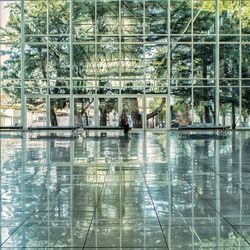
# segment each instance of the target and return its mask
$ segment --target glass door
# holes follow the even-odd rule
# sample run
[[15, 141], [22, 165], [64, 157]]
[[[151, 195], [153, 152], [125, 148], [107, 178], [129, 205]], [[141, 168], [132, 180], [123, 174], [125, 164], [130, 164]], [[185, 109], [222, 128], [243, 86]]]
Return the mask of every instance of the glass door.
[[74, 100], [74, 124], [81, 127], [87, 126], [91, 126], [95, 124], [94, 119], [95, 121], [95, 109], [94, 97], [75, 97]]
[[158, 96], [148, 96], [150, 97], [146, 97], [146, 115], [145, 119], [146, 125], [146, 129], [165, 129], [166, 127], [166, 97]]
[[130, 128], [143, 128], [143, 98], [141, 97], [126, 97], [122, 99], [122, 114], [124, 114], [126, 118]]
[[107, 127], [118, 126], [119, 124], [118, 105], [118, 98], [114, 98], [98, 97], [98, 116], [97, 125], [100, 126], [109, 126]]

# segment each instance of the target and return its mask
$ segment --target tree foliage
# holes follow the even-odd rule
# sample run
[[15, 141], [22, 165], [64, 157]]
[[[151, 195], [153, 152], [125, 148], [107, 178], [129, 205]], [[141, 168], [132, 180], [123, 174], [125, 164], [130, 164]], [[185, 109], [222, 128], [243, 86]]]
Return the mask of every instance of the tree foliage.
[[[43, 82], [48, 85], [48, 94], [69, 94], [70, 63], [72, 62], [72, 75], [75, 79], [73, 84], [78, 87], [74, 89], [74, 94], [87, 94], [89, 90], [85, 79], [95, 79], [99, 94], [105, 94], [114, 93], [112, 78], [119, 77], [119, 68], [122, 68], [121, 77], [144, 77], [145, 72], [147, 79], [168, 79], [168, 55], [170, 55], [171, 65], [171, 87], [176, 79], [191, 79], [191, 81], [178, 80], [183, 88], [171, 88], [171, 95], [185, 99], [190, 97], [191, 82], [196, 87], [196, 83], [193, 78], [202, 79], [197, 82], [197, 87], [212, 87], [207, 91], [201, 92], [191, 101], [195, 109], [200, 107], [200, 101], [210, 101], [215, 99], [213, 88], [216, 84], [209, 79], [215, 77], [215, 1], [195, 1], [192, 8], [191, 1], [171, 1], [171, 23], [169, 32], [167, 24], [167, 5], [156, 1], [145, 2], [145, 9], [140, 1], [122, 2], [120, 17], [123, 23], [119, 23], [119, 2], [98, 2], [97, 6], [91, 0], [79, 1], [74, 1], [72, 16], [70, 14], [70, 2], [58, 0], [46, 2], [40, 1], [25, 1], [24, 8], [24, 43], [24, 73], [26, 93], [40, 94]], [[221, 97], [221, 103], [231, 103], [236, 109], [239, 104], [235, 101], [230, 88], [232, 84], [230, 79], [239, 77], [239, 45], [222, 43], [228, 41], [227, 34], [239, 34], [240, 13], [238, 1], [220, 1], [219, 11], [220, 19], [220, 77], [227, 79], [219, 83], [225, 87], [229, 87]], [[21, 24], [20, 6], [18, 2], [10, 2], [8, 6], [10, 13], [6, 29], [1, 29], [1, 34], [8, 36], [11, 44], [9, 48], [0, 53], [7, 58], [1, 68], [4, 78], [9, 79], [4, 82], [4, 90], [13, 100], [20, 101], [20, 88], [15, 88], [18, 84], [16, 80], [21, 78], [21, 48], [20, 44]], [[121, 32], [121, 43], [133, 34], [143, 35], [143, 23], [147, 34], [145, 38], [147, 45], [139, 46], [135, 44], [126, 46], [122, 45], [121, 49], [116, 45], [118, 32]], [[241, 9], [242, 34], [249, 34], [249, 19], [247, 14], [250, 7], [247, 2], [243, 2]], [[166, 93], [167, 88], [166, 81], [161, 85], [160, 81], [154, 86], [147, 89], [147, 93]], [[249, 77], [247, 65], [248, 56], [244, 56], [241, 73], [244, 78]], [[250, 105], [248, 99], [248, 91], [243, 91], [242, 102], [247, 109]], [[199, 39], [197, 44], [190, 46], [192, 28], [194, 33], [199, 35], [193, 39]], [[161, 35], [172, 33], [170, 52], [168, 50], [166, 37]], [[127, 87], [133, 89], [133, 94], [142, 92], [139, 88], [135, 88], [130, 80]], [[63, 109], [65, 103], [55, 101], [53, 109]], [[128, 68], [126, 61], [135, 63]], [[141, 70], [142, 61], [146, 67], [145, 71]], [[69, 43], [71, 38], [74, 43], [71, 49]], [[205, 113], [209, 111], [209, 107], [204, 107]], [[124, 65], [121, 65], [121, 55], [124, 60]], [[145, 20], [142, 19], [145, 11]], [[72, 26], [69, 24], [72, 17]], [[205, 119], [209, 114], [205, 114]]]

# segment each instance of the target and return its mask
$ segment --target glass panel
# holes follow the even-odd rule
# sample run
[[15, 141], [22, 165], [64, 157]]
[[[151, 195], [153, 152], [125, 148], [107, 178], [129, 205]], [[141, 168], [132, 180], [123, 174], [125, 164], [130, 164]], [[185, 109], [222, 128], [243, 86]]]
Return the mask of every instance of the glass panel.
[[106, 43], [108, 44], [103, 44], [97, 45], [97, 59], [96, 70], [97, 78], [118, 76], [119, 74], [119, 45], [115, 44], [110, 44]]
[[242, 44], [242, 70], [241, 75], [242, 73], [242, 78], [250, 78], [250, 63], [249, 65], [250, 57], [250, 44]]
[[[93, 44], [74, 44], [73, 47], [73, 77], [81, 78], [90, 77], [95, 77], [95, 70], [96, 72], [95, 62], [94, 57], [95, 59], [95, 45]], [[98, 70], [102, 67], [98, 65]]]
[[0, 44], [0, 74], [1, 78], [15, 79], [20, 78], [21, 78], [21, 62], [20, 45], [14, 44]]
[[193, 102], [194, 112], [193, 110], [194, 115], [193, 119], [193, 123], [201, 123], [212, 124], [216, 123], [215, 114], [215, 89], [213, 88], [194, 88], [194, 98]]
[[181, 44], [176, 45], [172, 44], [171, 55], [172, 70], [171, 75], [172, 73], [171, 77], [178, 78], [190, 78], [191, 76], [191, 45], [187, 45]]
[[70, 125], [70, 119], [69, 121], [70, 115], [70, 105], [69, 98], [50, 98], [50, 125], [53, 126], [66, 126]]
[[250, 34], [250, 28], [249, 30], [250, 20], [250, 15], [249, 17], [250, 9], [250, 2], [247, 0], [242, 0], [241, 3], [241, 30], [242, 34]]
[[96, 15], [97, 13], [96, 32], [99, 34], [118, 34], [119, 32], [118, 28], [119, 26], [119, 1], [113, 0], [104, 1], [102, 0], [97, 0], [97, 10]]
[[171, 33], [174, 34], [190, 34], [191, 32], [191, 9], [192, 3], [191, 5], [191, 0], [171, 0], [171, 26]]
[[43, 1], [37, 1], [33, 2], [25, 1], [24, 4], [24, 31], [25, 35], [26, 35], [33, 34], [31, 35], [37, 34], [35, 35], [47, 34], [47, 2]]
[[[209, 44], [194, 44], [193, 61], [193, 74], [195, 78], [213, 78], [215, 75], [214, 68], [215, 60], [214, 55], [215, 57], [215, 45]], [[204, 86], [208, 85], [206, 84], [208, 83], [204, 82]]]
[[193, 3], [193, 15], [194, 19], [193, 26], [193, 33], [198, 34], [214, 34], [215, 32], [215, 1], [207, 0], [199, 1], [201, 0], [195, 0]]
[[26, 98], [26, 123], [27, 127], [32, 126], [45, 126], [46, 124], [46, 99], [44, 98]]
[[49, 81], [49, 94], [69, 94], [70, 90], [69, 86], [70, 84], [69, 80], [56, 80], [52, 81], [53, 80]]
[[126, 1], [121, 1], [121, 30], [122, 34], [142, 34], [143, 32], [143, 0], [139, 0], [134, 2], [125, 0]]
[[73, 80], [73, 93], [76, 94], [92, 94], [90, 93], [94, 94], [96, 89], [95, 80], [85, 80], [87, 81], [81, 80]]
[[199, 42], [203, 43], [206, 42], [211, 42], [209, 43], [217, 41], [216, 40], [216, 36], [214, 35], [204, 35], [200, 34], [195, 36], [194, 34], [193, 38], [194, 42]]
[[20, 12], [21, 8], [20, 5], [20, 1], [6, 1], [2, 0], [4, 1], [0, 1], [0, 41], [3, 42], [7, 42], [11, 43], [16, 42], [20, 42], [21, 20], [21, 16]]
[[75, 125], [83, 127], [85, 126], [89, 126], [94, 125], [94, 98], [75, 98], [74, 101], [74, 117]]
[[210, 87], [215, 86], [215, 81], [212, 79], [197, 79], [199, 80], [194, 80], [194, 85], [197, 87], [204, 87], [208, 86]]
[[144, 76], [144, 67], [143, 54], [144, 48], [143, 50], [143, 45], [137, 44], [125, 44], [127, 45], [122, 44], [121, 49], [121, 76], [124, 77], [133, 78], [131, 77], [138, 78]]
[[41, 80], [31, 80], [27, 81], [24, 81], [25, 93], [26, 94], [46, 94], [47, 92], [47, 81]]
[[145, 52], [144, 50], [145, 56], [144, 55], [145, 61], [145, 77], [150, 78], [154, 77], [161, 78], [165, 78], [168, 76], [167, 57], [167, 47], [166, 45], [148, 44], [146, 45], [145, 46]]
[[70, 46], [66, 44], [59, 44], [55, 45], [50, 45], [49, 48], [49, 72], [50, 78], [63, 77], [69, 77], [70, 75]]
[[237, 80], [233, 80], [228, 79], [224, 80], [220, 80], [219, 82], [220, 86], [239, 86], [239, 81]]
[[235, 42], [233, 43], [238, 42], [240, 41], [240, 36], [238, 35], [220, 35], [219, 39], [220, 37], [220, 42]]
[[101, 43], [118, 43], [119, 41], [119, 36], [112, 35], [108, 36], [110, 35], [101, 35], [97, 36], [97, 41]]
[[15, 125], [21, 125], [21, 88], [17, 88], [13, 87], [10, 88], [6, 87], [6, 82], [0, 81], [0, 125], [4, 126]]
[[231, 44], [233, 45], [227, 44], [220, 44], [220, 78], [238, 78], [239, 76], [239, 45], [237, 44]]
[[220, 34], [230, 34], [239, 33], [239, 0], [229, 1], [221, 0], [219, 1], [220, 17]]
[[220, 105], [219, 110], [220, 112], [219, 123], [223, 125], [227, 125], [232, 127], [234, 129], [235, 127], [240, 125], [239, 105], [239, 88], [220, 88]]
[[142, 80], [132, 79], [128, 80], [130, 79], [126, 80], [125, 80], [121, 82], [122, 93], [131, 94], [145, 93], [144, 92], [144, 81]]
[[73, 34], [75, 38], [75, 41], [80, 41], [78, 40], [84, 41], [88, 41], [89, 37], [86, 36], [93, 35], [94, 35], [95, 31], [95, 1], [83, 0], [73, 0], [73, 9], [72, 22]]
[[143, 114], [143, 105], [142, 98], [138, 98], [136, 97], [134, 98], [123, 98], [122, 101], [122, 112], [126, 114], [127, 120], [128, 123], [130, 128], [142, 128]]
[[171, 91], [170, 101], [171, 121], [171, 127], [174, 127], [185, 126], [191, 123], [191, 88], [172, 88]]
[[26, 44], [25, 47], [25, 77], [30, 79], [35, 78], [47, 78], [46, 65], [47, 67], [47, 45], [40, 45]]
[[103, 77], [102, 81], [98, 81], [98, 85], [97, 92], [99, 94], [119, 94], [119, 80], [117, 79], [104, 79]]
[[191, 86], [192, 84], [192, 80], [190, 79], [191, 80], [186, 79], [188, 80], [178, 79], [173, 79], [172, 81], [171, 79], [172, 85], [176, 86], [174, 85], [181, 87], [187, 86]]
[[[145, 33], [148, 34], [166, 34], [167, 32], [167, 2], [164, 0], [156, 0], [152, 1], [145, 1]], [[159, 40], [160, 37], [156, 36], [152, 37], [153, 40]], [[142, 26], [143, 22], [141, 22]]]
[[182, 42], [189, 43], [187, 42], [191, 43], [192, 39], [191, 35], [185, 35], [187, 34], [179, 35], [172, 35], [171, 33], [171, 42], [175, 43], [175, 45], [179, 43], [184, 43]]
[[242, 86], [246, 87], [250, 87], [250, 79], [245, 79], [247, 80], [242, 80]]
[[98, 101], [99, 101], [98, 106], [98, 118], [99, 116], [98, 124], [96, 125], [105, 126], [112, 126], [114, 125], [113, 121], [113, 117], [118, 113], [118, 99], [116, 98], [99, 98]]
[[57, 41], [61, 43], [64, 39], [63, 35], [60, 38], [60, 35], [65, 34], [69, 34], [70, 32], [70, 6], [69, 1], [61, 0], [54, 0], [52, 1], [48, 1], [49, 7], [49, 34], [53, 35], [57, 35]]
[[145, 93], [167, 93], [167, 80], [165, 79], [160, 80], [156, 79], [152, 79], [150, 80], [146, 80], [145, 85], [146, 83], [145, 89]]
[[241, 126], [246, 127], [250, 127], [250, 102], [249, 98], [250, 94], [250, 88], [242, 88], [242, 93], [241, 91], [242, 97], [242, 102], [241, 119]]
[[147, 97], [146, 100], [146, 114], [147, 128], [165, 128], [166, 126], [166, 98], [157, 96], [158, 97]]
[[[54, 140], [49, 142], [49, 148], [50, 162], [53, 163], [68, 163], [72, 162], [71, 159], [71, 153], [70, 155], [71, 149], [71, 142], [69, 141], [63, 141], [63, 142], [59, 140]], [[67, 178], [70, 170], [70, 166], [55, 166], [55, 164], [53, 164], [53, 166], [51, 168], [51, 173], [52, 171], [55, 175], [55, 178], [60, 178], [65, 180], [69, 179]], [[68, 197], [70, 196], [66, 195], [65, 196], [64, 201], [67, 202], [69, 202]], [[53, 168], [54, 166], [54, 170]]]

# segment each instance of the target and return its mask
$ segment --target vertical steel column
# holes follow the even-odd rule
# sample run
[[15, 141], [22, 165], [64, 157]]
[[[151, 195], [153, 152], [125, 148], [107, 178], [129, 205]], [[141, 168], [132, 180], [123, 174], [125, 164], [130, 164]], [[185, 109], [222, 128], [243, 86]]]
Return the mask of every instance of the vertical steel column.
[[147, 127], [147, 103], [146, 105], [147, 101], [145, 91], [145, 70], [146, 65], [145, 60], [145, 45], [146, 41], [145, 36], [146, 35], [145, 31], [146, 19], [145, 14], [146, 10], [145, 5], [145, 0], [143, 2], [143, 77], [143, 91], [144, 95], [143, 102], [143, 125], [142, 127], [144, 132], [146, 131]]
[[215, 48], [215, 84], [216, 88], [215, 93], [215, 115], [216, 119], [215, 124], [218, 125], [219, 125], [219, 100], [220, 102], [219, 95], [219, 79], [220, 75], [219, 68], [220, 64], [219, 66], [220, 59], [219, 61], [219, 35], [220, 35], [219, 31], [220, 27], [219, 12], [219, 0], [215, 0], [215, 22], [216, 41]]
[[[221, 214], [220, 216], [221, 206], [220, 183], [220, 161], [219, 163], [220, 155], [220, 148], [219, 146], [220, 144], [218, 140], [215, 140], [214, 145], [214, 151], [215, 158], [214, 162], [215, 170], [215, 186], [216, 192], [215, 190], [216, 196], [216, 236], [216, 246], [219, 246], [221, 242]], [[215, 0], [218, 1], [220, 0]]]
[[[167, 130], [170, 130], [171, 119], [170, 100], [170, 93], [171, 89], [170, 85], [171, 81], [170, 76], [171, 78], [171, 46], [170, 42], [171, 36], [170, 37], [171, 31], [171, 15], [170, 10], [171, 6], [170, 4], [170, 0], [168, 0], [167, 3], [167, 33], [167, 38], [168, 42], [167, 47], [168, 45], [167, 51], [168, 49], [167, 58], [167, 68], [168, 72], [167, 77], [168, 90], [167, 97], [167, 114], [169, 114], [167, 117], [167, 125], [166, 123]], [[169, 154], [168, 155], [169, 163], [168, 172], [169, 176], [168, 191], [168, 205], [169, 203], [168, 212], [169, 210], [168, 218], [169, 222], [168, 233], [166, 236], [168, 243], [169, 249], [171, 249], [172, 241], [172, 230], [172, 205], [173, 207], [172, 200], [172, 184], [171, 186], [172, 181], [171, 162], [171, 153], [170, 149], [171, 145], [170, 136], [168, 133], [168, 139], [167, 137], [168, 142], [167, 149]]]
[[[70, 126], [74, 125], [74, 116], [75, 118], [74, 109], [74, 105], [73, 86], [73, 46], [72, 31], [73, 3], [74, 0], [71, 0], [69, 4], [70, 4], [69, 8], [70, 14]], [[70, 222], [71, 225], [70, 230], [70, 235], [72, 246], [74, 246], [74, 236], [73, 217], [73, 213], [74, 209], [73, 202], [73, 198], [74, 193], [73, 188], [74, 190], [73, 181], [73, 167], [74, 157], [74, 153], [75, 145], [73, 140], [69, 143], [71, 144], [70, 151], [70, 206], [72, 213], [71, 211]]]
[[70, 4], [69, 8], [70, 14], [70, 35], [69, 39], [70, 43], [70, 120], [69, 122], [71, 126], [74, 125], [74, 106], [73, 89], [73, 50], [72, 31], [72, 19], [73, 5], [73, 1], [70, 1], [69, 4]]
[[94, 28], [95, 44], [95, 52], [94, 61], [94, 65], [95, 73], [94, 71], [95, 81], [95, 86], [94, 103], [94, 123], [95, 125], [99, 125], [98, 120], [98, 106], [97, 89], [97, 74], [96, 76], [97, 68], [97, 0], [95, 0], [95, 24]]
[[[50, 88], [49, 79], [49, 75], [47, 71], [47, 80], [46, 97], [46, 126], [49, 126], [50, 122], [50, 91], [49, 86]], [[47, 20], [46, 28], [47, 36], [46, 42], [47, 48], [47, 54], [46, 63], [48, 67], [49, 61], [49, 0], [47, 0], [47, 18], [46, 16]]]
[[191, 117], [191, 121], [192, 125], [194, 121], [194, 69], [193, 65], [194, 59], [193, 53], [194, 53], [194, 37], [193, 27], [194, 17], [193, 8], [194, 8], [193, 4], [193, 0], [192, 0], [191, 5], [191, 36], [192, 34], [191, 41], [191, 77], [192, 81], [191, 90], [191, 111], [192, 109]]
[[167, 47], [167, 68], [168, 72], [167, 77], [167, 102], [166, 100], [167, 105], [166, 109], [167, 115], [167, 122], [166, 126], [167, 130], [170, 130], [171, 126], [171, 115], [170, 102], [170, 98], [171, 86], [170, 88], [171, 82], [171, 78], [170, 80], [171, 74], [171, 42], [170, 44], [171, 38], [170, 34], [171, 30], [171, 23], [170, 8], [171, 8], [170, 4], [170, 0], [168, 0], [167, 3], [167, 38], [168, 42]]
[[241, 127], [243, 125], [242, 122], [242, 78], [241, 74], [242, 70], [242, 30], [241, 28], [242, 24], [241, 20], [242, 14], [242, 4], [241, 0], [239, 0], [239, 33], [240, 38], [239, 43], [240, 41], [239, 48], [239, 106], [240, 122], [239, 126]]
[[25, 109], [26, 111], [25, 102], [25, 97], [24, 80], [24, 54], [25, 56], [24, 49], [24, 0], [21, 0], [21, 121], [20, 119], [21, 124], [25, 129], [26, 127], [26, 121], [27, 119]]
[[[191, 77], [192, 81], [191, 90], [191, 111], [192, 109], [191, 117], [191, 121], [193, 125], [194, 117], [194, 81], [193, 64], [194, 60], [193, 59], [194, 46], [193, 45], [194, 41], [193, 34], [194, 34], [193, 29], [194, 16], [193, 9], [193, 0], [191, 2], [191, 45]], [[195, 175], [194, 177], [195, 169], [194, 149], [194, 145], [192, 145], [191, 150], [191, 155], [192, 179], [192, 187], [196, 186], [195, 185]], [[195, 193], [193, 189], [192, 194], [192, 205], [191, 214], [192, 220], [191, 218], [192, 228], [196, 227], [195, 226], [195, 220], [194, 222], [195, 214], [194, 208], [195, 206]], [[192, 236], [191, 234], [192, 242], [193, 247], [195, 244], [195, 239], [194, 230], [192, 230]]]
[[121, 38], [122, 32], [121, 28], [122, 24], [121, 13], [121, 0], [119, 0], [119, 12], [118, 23], [119, 41], [119, 67], [118, 65], [119, 73], [119, 90], [118, 107], [118, 119], [120, 119], [122, 112], [122, 99], [121, 86], [122, 88], [121, 79], [121, 69], [122, 71], [121, 65], [122, 49], [121, 43], [122, 39]]

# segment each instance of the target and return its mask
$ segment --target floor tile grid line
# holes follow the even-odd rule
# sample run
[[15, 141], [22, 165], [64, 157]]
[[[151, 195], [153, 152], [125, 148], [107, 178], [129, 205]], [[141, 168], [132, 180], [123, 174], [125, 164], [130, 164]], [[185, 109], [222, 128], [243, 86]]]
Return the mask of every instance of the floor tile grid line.
[[147, 182], [145, 174], [143, 170], [143, 166], [144, 166], [146, 165], [142, 162], [141, 161], [140, 166], [142, 174], [147, 190], [152, 204], [157, 218], [157, 220], [159, 224], [163, 237], [164, 240], [166, 245], [167, 249], [169, 249], [168, 242], [167, 244], [167, 239], [164, 233], [163, 227], [160, 221], [156, 208], [155, 204], [154, 204], [152, 196]]
[[[20, 223], [19, 226], [17, 226], [9, 236], [0, 246], [1, 249], [3, 245], [4, 247], [4, 245], [13, 235], [30, 217], [36, 213], [39, 209], [39, 208], [48, 200], [44, 198], [36, 208], [23, 220], [24, 221]], [[57, 191], [55, 191], [49, 196], [51, 196]]]
[[110, 163], [109, 163], [107, 171], [105, 176], [104, 181], [102, 185], [102, 187], [98, 196], [97, 200], [93, 214], [93, 215], [90, 222], [89, 227], [87, 231], [85, 239], [83, 245], [82, 249], [86, 249], [85, 248], [87, 241], [88, 236], [90, 231], [90, 229], [93, 223], [97, 210], [98, 206], [100, 202], [102, 193], [105, 185], [107, 181], [108, 175], [109, 175]]
[[[213, 205], [212, 203], [205, 199], [201, 199], [203, 200], [212, 208], [214, 209], [217, 214], [219, 214], [221, 218], [223, 218], [224, 221], [239, 235], [249, 246], [250, 248], [250, 243], [236, 228], [221, 214]], [[185, 177], [184, 175], [183, 178], [198, 196], [201, 196], [199, 192], [196, 189]]]
[[236, 184], [230, 181], [226, 178], [221, 176], [220, 174], [215, 171], [211, 169], [209, 169], [210, 172], [211, 170], [214, 174], [218, 176], [222, 179], [230, 183], [235, 187], [241, 190], [250, 195], [250, 192], [244, 188], [243, 188]]

